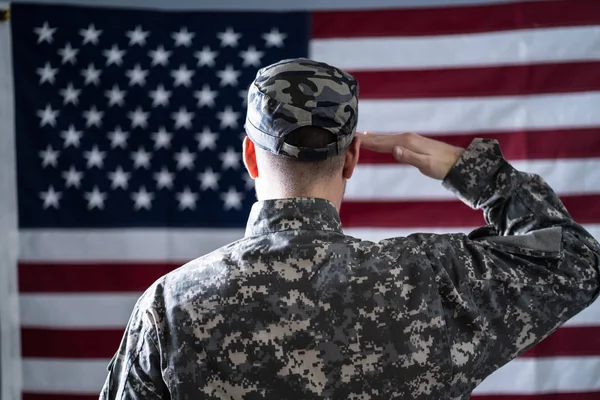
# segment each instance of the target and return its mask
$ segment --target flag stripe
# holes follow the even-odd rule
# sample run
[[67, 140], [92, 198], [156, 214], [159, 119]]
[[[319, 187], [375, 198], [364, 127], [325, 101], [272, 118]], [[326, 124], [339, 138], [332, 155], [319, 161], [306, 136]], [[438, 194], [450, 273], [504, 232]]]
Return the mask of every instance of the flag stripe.
[[600, 8], [596, 2], [583, 0], [541, 2], [537, 1], [502, 4], [427, 8], [313, 12], [312, 37], [316, 38], [392, 36], [414, 36], [459, 34], [546, 27], [600, 24]]

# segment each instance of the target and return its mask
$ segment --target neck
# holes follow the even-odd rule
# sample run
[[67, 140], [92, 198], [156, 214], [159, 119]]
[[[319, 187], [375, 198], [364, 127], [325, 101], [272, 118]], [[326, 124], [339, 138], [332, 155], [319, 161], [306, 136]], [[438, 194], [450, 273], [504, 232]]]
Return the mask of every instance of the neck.
[[290, 188], [279, 188], [272, 184], [262, 185], [257, 183], [256, 187], [258, 200], [270, 200], [290, 198], [320, 198], [330, 201], [336, 208], [339, 212], [341, 205], [343, 195], [343, 191], [335, 190], [334, 185], [329, 185], [325, 187], [314, 187], [307, 190], [303, 190], [301, 191]]

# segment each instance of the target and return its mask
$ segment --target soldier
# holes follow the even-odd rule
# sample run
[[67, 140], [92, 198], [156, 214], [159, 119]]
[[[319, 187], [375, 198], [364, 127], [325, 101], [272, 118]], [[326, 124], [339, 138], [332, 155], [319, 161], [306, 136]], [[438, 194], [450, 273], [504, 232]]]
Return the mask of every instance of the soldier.
[[[475, 140], [464, 150], [414, 134], [384, 135], [356, 134], [358, 84], [352, 76], [330, 65], [305, 59], [285, 60], [260, 70], [249, 91], [243, 161], [255, 182], [258, 200], [251, 210], [244, 238], [195, 260], [159, 279], [141, 296], [134, 309], [119, 350], [112, 361], [100, 399], [468, 399], [473, 389], [488, 375], [535, 344], [594, 301], [599, 293], [600, 244], [571, 218], [553, 190], [538, 176], [517, 171], [504, 159], [496, 140]], [[360, 147], [393, 154], [398, 161], [414, 166], [427, 176], [440, 181], [470, 207], [483, 210], [488, 225], [465, 234], [420, 234], [383, 240], [376, 243], [345, 236], [338, 218], [346, 180], [350, 179], [358, 160]]]

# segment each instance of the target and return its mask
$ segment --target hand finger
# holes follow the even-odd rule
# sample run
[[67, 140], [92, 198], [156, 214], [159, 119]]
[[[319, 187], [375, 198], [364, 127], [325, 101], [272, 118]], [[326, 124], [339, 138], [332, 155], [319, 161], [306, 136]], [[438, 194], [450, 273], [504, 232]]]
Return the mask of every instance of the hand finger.
[[393, 151], [393, 155], [395, 159], [399, 162], [413, 166], [421, 170], [426, 170], [429, 166], [430, 161], [430, 157], [426, 155], [418, 153], [401, 146], [396, 146]]
[[391, 153], [395, 143], [394, 135], [389, 135], [375, 134], [366, 132], [366, 133], [361, 135], [361, 147], [370, 150], [378, 152], [384, 152]]

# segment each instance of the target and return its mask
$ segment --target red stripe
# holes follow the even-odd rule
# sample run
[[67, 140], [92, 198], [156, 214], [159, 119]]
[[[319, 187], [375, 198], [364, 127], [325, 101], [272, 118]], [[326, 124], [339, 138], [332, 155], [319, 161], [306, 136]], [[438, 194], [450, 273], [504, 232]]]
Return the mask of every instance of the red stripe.
[[600, 399], [600, 390], [595, 392], [561, 393], [546, 393], [524, 394], [514, 394], [492, 395], [474, 395], [470, 398], [473, 400], [596, 400]]
[[22, 400], [98, 400], [99, 396], [99, 393], [95, 394], [58, 394], [42, 393], [22, 392]]
[[[510, 160], [554, 159], [569, 158], [587, 158], [600, 157], [600, 127], [579, 129], [556, 130], [522, 131], [504, 133], [500, 132], [490, 132], [469, 134], [425, 135], [434, 139], [443, 141], [453, 145], [465, 148], [476, 138], [483, 138], [494, 139], [498, 141], [505, 157]], [[366, 150], [360, 150], [360, 164], [385, 164], [396, 163], [389, 154], [377, 153]]]
[[521, 357], [539, 357], [594, 356], [600, 356], [600, 326], [588, 326], [584, 327], [564, 327], [557, 330], [540, 343], [524, 353]]
[[424, 8], [314, 12], [312, 20], [312, 37], [316, 39], [336, 38], [443, 35], [473, 33], [566, 26], [575, 26], [594, 25], [600, 23], [600, 2], [585, 0], [565, 0], [563, 1], [542, 1], [488, 5]]
[[361, 99], [419, 98], [491, 96], [503, 96], [592, 91], [600, 89], [600, 62], [569, 62], [562, 63], [485, 67], [421, 70], [357, 71], [349, 71], [359, 82]]

